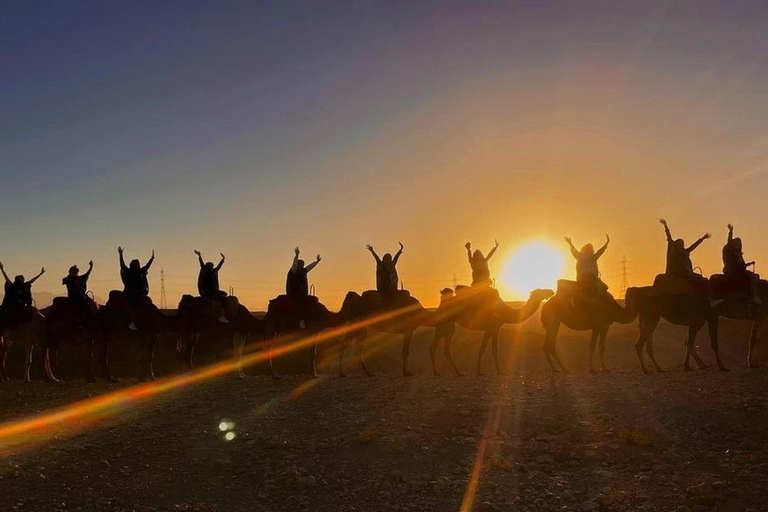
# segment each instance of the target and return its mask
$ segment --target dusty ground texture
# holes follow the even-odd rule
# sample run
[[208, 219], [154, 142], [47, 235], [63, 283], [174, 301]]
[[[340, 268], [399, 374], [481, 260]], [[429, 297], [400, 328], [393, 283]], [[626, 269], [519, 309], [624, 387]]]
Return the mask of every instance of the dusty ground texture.
[[[573, 375], [551, 375], [541, 353], [541, 333], [533, 327], [530, 332], [505, 332], [501, 353], [508, 376], [452, 377], [441, 362], [445, 377], [429, 377], [427, 357], [428, 333], [415, 341], [413, 369], [421, 375], [409, 379], [398, 376], [399, 346], [392, 340], [369, 357], [377, 377], [363, 378], [350, 356], [349, 378], [334, 378], [332, 366], [316, 381], [295, 374], [277, 382], [260, 375], [240, 380], [227, 376], [140, 403], [128, 412], [70, 438], [64, 437], [30, 451], [0, 459], [0, 510], [171, 511], [415, 511], [502, 510], [530, 511], [765, 510], [768, 499], [768, 410], [768, 370], [744, 368], [744, 328], [733, 329], [724, 348], [732, 373], [709, 370], [681, 373], [683, 331], [663, 326], [657, 339], [657, 356], [670, 372], [645, 376], [638, 371], [631, 330], [618, 331], [610, 338], [607, 353], [612, 373], [586, 374], [586, 337], [582, 334], [564, 332], [561, 344], [564, 360], [571, 363]], [[59, 385], [10, 383], [0, 384], [0, 421], [6, 421], [130, 385], [71, 381]], [[461, 335], [456, 350], [458, 362], [468, 371], [475, 365], [477, 338]], [[234, 423], [235, 440], [226, 441], [218, 427], [222, 419]], [[701, 355], [711, 359], [704, 342]], [[492, 368], [489, 352], [484, 367]]]

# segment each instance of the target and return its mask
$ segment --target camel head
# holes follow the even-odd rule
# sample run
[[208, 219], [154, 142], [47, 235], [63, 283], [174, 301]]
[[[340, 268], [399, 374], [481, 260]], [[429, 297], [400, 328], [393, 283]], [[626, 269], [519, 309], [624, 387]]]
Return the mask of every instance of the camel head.
[[549, 289], [536, 289], [530, 292], [530, 300], [537, 302], [541, 302], [549, 299], [556, 294], [554, 291]]

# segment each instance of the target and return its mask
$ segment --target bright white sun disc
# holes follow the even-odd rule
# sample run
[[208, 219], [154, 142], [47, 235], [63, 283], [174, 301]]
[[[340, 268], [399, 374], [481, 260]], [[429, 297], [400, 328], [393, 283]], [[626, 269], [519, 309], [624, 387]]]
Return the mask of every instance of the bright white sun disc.
[[520, 298], [527, 296], [531, 291], [538, 288], [555, 289], [557, 280], [561, 278], [565, 272], [565, 262], [564, 253], [556, 247], [545, 241], [534, 241], [522, 245], [512, 252], [505, 262], [501, 278], [501, 285], [514, 295]]

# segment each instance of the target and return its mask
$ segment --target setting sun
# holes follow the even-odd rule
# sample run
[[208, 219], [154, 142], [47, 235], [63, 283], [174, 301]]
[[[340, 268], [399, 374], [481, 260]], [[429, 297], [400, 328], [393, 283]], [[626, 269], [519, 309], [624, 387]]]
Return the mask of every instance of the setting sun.
[[517, 298], [523, 298], [529, 294], [532, 289], [540, 288], [555, 289], [557, 280], [565, 275], [565, 254], [550, 243], [542, 240], [538, 240], [523, 244], [513, 251], [505, 261], [500, 280], [500, 286]]

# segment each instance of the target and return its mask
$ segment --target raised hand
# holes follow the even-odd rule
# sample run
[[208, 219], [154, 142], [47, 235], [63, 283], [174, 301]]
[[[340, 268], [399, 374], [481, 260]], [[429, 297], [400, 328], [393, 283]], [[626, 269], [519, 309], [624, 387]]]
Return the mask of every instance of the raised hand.
[[92, 260], [90, 261], [89, 262], [89, 267], [93, 267], [93, 265], [94, 265]]
[[369, 251], [373, 251], [373, 246], [369, 244], [367, 244], [366, 247]]
[[729, 230], [729, 232], [733, 232], [734, 228], [734, 226], [733, 225], [729, 223], [727, 226]]
[[0, 263], [0, 270], [4, 269], [4, 267], [1, 261]]
[[604, 235], [606, 236], [606, 243], [609, 243], [610, 242], [610, 238], [608, 234]]
[[667, 227], [667, 223], [665, 219], [661, 218], [660, 220], [659, 218], [659, 222], [665, 227]]
[[155, 258], [155, 252], [153, 248], [151, 255], [151, 258]]
[[497, 248], [499, 247], [499, 243], [497, 239], [495, 239], [495, 246], [493, 247]]
[[43, 267], [42, 269], [41, 267], [41, 271], [40, 273], [41, 275], [45, 273], [46, 271], [47, 270]]
[[122, 255], [124, 250], [120, 245], [118, 248], [118, 253]]
[[221, 259], [225, 259], [225, 255], [222, 253], [220, 253], [220, 256], [223, 258]]
[[705, 240], [711, 238], [711, 233], [707, 232], [702, 236], [702, 240]]
[[468, 250], [472, 249], [471, 248], [471, 244], [472, 243], [468, 242], [465, 244], [465, 248]]
[[572, 241], [571, 237], [567, 236], [565, 236], [564, 239], [569, 245], [572, 245]]
[[319, 262], [321, 261], [321, 256], [318, 254], [316, 257], [316, 261]]
[[300, 254], [300, 250], [298, 246], [296, 246], [294, 250], [295, 255], [299, 256], [298, 255]]
[[404, 246], [403, 246], [402, 242], [398, 242], [400, 249], [401, 250], [403, 250]]
[[199, 250], [195, 250], [193, 251], [197, 256], [201, 257], [201, 252]]

